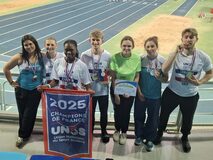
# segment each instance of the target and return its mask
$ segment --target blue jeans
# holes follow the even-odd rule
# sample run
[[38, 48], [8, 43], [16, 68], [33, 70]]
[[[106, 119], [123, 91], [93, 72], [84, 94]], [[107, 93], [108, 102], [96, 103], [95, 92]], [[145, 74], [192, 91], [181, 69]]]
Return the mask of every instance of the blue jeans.
[[[135, 100], [134, 111], [135, 130], [135, 134], [136, 138], [140, 138], [145, 139], [149, 141], [153, 141], [155, 138], [157, 133], [157, 129], [159, 120], [159, 112], [161, 100], [160, 98], [158, 99], [153, 99], [145, 98], [145, 101], [141, 101], [137, 96]], [[147, 114], [146, 116], [146, 112], [147, 110]]]

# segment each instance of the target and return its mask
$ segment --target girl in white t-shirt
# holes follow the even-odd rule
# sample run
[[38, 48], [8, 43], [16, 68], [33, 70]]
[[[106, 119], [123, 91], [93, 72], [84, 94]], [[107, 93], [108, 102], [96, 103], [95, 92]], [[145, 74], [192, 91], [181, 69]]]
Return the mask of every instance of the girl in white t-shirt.
[[41, 86], [41, 89], [47, 87], [51, 88], [57, 86], [60, 88], [64, 89], [81, 90], [91, 90], [91, 84], [90, 86], [91, 80], [90, 75], [87, 67], [79, 58], [78, 60], [78, 55], [77, 42], [74, 40], [66, 40], [64, 43], [64, 51], [65, 57], [57, 59], [54, 63], [51, 75], [51, 81], [49, 84]]
[[56, 51], [57, 47], [57, 42], [55, 38], [53, 37], [49, 37], [45, 40], [44, 44], [46, 51], [47, 52], [43, 52], [43, 58], [45, 69], [46, 75], [43, 81], [44, 84], [49, 83], [50, 83], [51, 79], [50, 78], [53, 67], [53, 64], [57, 58], [58, 59], [64, 57], [64, 55], [63, 54]]

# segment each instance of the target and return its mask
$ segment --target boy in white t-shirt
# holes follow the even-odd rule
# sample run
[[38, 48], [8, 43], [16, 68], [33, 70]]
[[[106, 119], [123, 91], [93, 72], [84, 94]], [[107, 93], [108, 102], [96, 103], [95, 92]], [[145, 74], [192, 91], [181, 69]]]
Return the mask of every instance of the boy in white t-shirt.
[[[182, 39], [181, 37], [182, 44], [177, 46], [176, 51], [170, 54], [168, 58], [163, 65], [162, 70], [164, 74], [169, 72], [170, 69], [173, 65], [172, 75], [168, 87], [164, 91], [162, 96], [162, 100], [160, 117], [160, 121], [158, 129], [158, 133], [155, 140], [155, 144], [160, 144], [163, 132], [166, 128], [168, 121], [170, 115], [173, 110], [179, 105], [182, 116], [182, 120], [181, 133], [183, 134], [181, 139], [183, 151], [186, 152], [190, 152], [191, 148], [188, 138], [192, 128], [193, 118], [197, 105], [199, 99], [198, 86], [209, 81], [213, 77], [212, 63], [210, 58], [207, 54], [202, 51], [194, 47], [198, 39], [198, 34], [196, 29], [192, 28], [186, 28], [182, 33]], [[206, 73], [201, 78], [201, 72], [203, 71]]]
[[87, 66], [89, 70], [90, 75], [92, 79], [92, 88], [95, 92], [92, 99], [93, 101], [93, 129], [94, 131], [95, 119], [95, 113], [97, 102], [98, 102], [101, 115], [100, 119], [101, 131], [101, 136], [102, 142], [106, 143], [109, 142], [109, 136], [106, 129], [108, 121], [108, 100], [109, 86], [108, 81], [109, 75], [108, 73], [109, 71], [110, 53], [100, 47], [103, 42], [103, 33], [101, 30], [95, 29], [90, 33], [89, 37], [89, 41], [91, 45], [91, 49], [88, 50], [82, 53], [81, 58], [81, 59]]

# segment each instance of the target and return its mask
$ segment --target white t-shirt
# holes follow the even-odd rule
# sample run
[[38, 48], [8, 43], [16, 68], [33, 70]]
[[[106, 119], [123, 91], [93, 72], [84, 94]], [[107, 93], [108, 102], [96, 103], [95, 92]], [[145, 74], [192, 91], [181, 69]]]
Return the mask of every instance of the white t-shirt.
[[89, 70], [90, 75], [92, 80], [92, 88], [95, 92], [96, 93], [92, 96], [99, 96], [108, 95], [109, 91], [109, 86], [110, 85], [106, 84], [101, 83], [104, 81], [108, 81], [109, 72], [109, 68], [110, 58], [111, 57], [110, 53], [105, 50], [103, 52], [101, 55], [101, 56], [92, 54], [91, 49], [89, 49], [81, 54], [81, 59], [87, 66]]
[[186, 57], [181, 54], [178, 54], [174, 62], [173, 67], [172, 74], [169, 85], [168, 87], [174, 92], [178, 95], [184, 97], [188, 97], [196, 95], [198, 91], [198, 86], [193, 85], [193, 84], [188, 82], [186, 79], [187, 74], [191, 73], [192, 74], [196, 77], [194, 78], [200, 79], [202, 70], [203, 71], [208, 71], [212, 69], [212, 63], [210, 58], [207, 54], [202, 51], [196, 49], [194, 55], [191, 55]]
[[64, 57], [64, 54], [62, 53], [56, 52], [56, 57], [52, 59], [50, 59], [46, 56], [48, 55], [43, 56], [43, 60], [45, 68], [46, 76], [44, 84], [45, 83], [50, 83], [48, 82], [52, 79], [50, 78], [53, 67], [53, 65], [56, 59], [58, 59]]
[[54, 63], [53, 68], [51, 75], [51, 79], [54, 79], [59, 81], [58, 87], [61, 88], [79, 90], [85, 90], [85, 89], [82, 84], [86, 85], [90, 83], [91, 83], [91, 81], [90, 74], [89, 74], [87, 66], [79, 59], [75, 59], [77, 60], [73, 63], [67, 63], [64, 58], [59, 58], [61, 59], [57, 59]]

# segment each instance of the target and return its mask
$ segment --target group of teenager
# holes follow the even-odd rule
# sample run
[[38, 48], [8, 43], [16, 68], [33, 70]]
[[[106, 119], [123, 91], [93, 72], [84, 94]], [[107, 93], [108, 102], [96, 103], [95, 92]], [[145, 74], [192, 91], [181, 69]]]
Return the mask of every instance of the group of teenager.
[[[114, 110], [114, 117], [115, 131], [112, 137], [114, 141], [122, 145], [126, 143], [131, 111], [133, 105], [134, 107], [135, 145], [139, 145], [144, 144], [147, 151], [152, 151], [155, 145], [160, 144], [162, 137], [167, 125], [170, 114], [178, 105], [182, 114], [182, 124], [181, 131], [182, 133], [181, 142], [184, 152], [189, 152], [191, 148], [188, 138], [192, 127], [193, 118], [197, 105], [199, 99], [198, 86], [206, 82], [211, 79], [213, 75], [211, 59], [207, 54], [195, 47], [198, 37], [197, 29], [192, 28], [187, 28], [182, 31], [181, 43], [166, 59], [158, 53], [158, 37], [155, 36], [147, 38], [144, 43], [144, 48], [146, 53], [140, 55], [132, 52], [135, 45], [133, 38], [130, 36], [123, 37], [120, 43], [121, 52], [112, 55], [101, 46], [103, 42], [103, 32], [98, 29], [92, 30], [89, 35], [90, 49], [80, 54], [75, 40], [69, 39], [64, 42], [64, 54], [57, 52], [57, 41], [52, 37], [46, 39], [45, 44], [46, 52], [41, 51], [37, 41], [32, 35], [24, 35], [21, 42], [22, 46], [22, 51], [12, 57], [10, 61], [5, 64], [3, 70], [10, 85], [15, 88], [15, 93], [19, 115], [19, 124], [18, 137], [15, 145], [20, 149], [28, 141], [33, 129], [39, 104], [41, 97], [41, 91], [45, 88], [53, 88], [94, 91], [92, 98], [92, 132], [94, 131], [96, 106], [98, 102], [100, 113], [101, 139], [103, 143], [108, 143], [110, 138], [107, 132], [108, 115], [109, 95], [110, 94]], [[128, 94], [120, 95], [114, 94], [116, 84], [116, 80], [121, 80], [134, 81], [138, 84], [136, 96], [129, 96]], [[16, 66], [19, 66], [20, 74], [17, 80], [14, 81], [10, 70]], [[168, 73], [171, 68], [171, 77], [168, 85], [161, 96], [161, 84], [168, 81]]]

